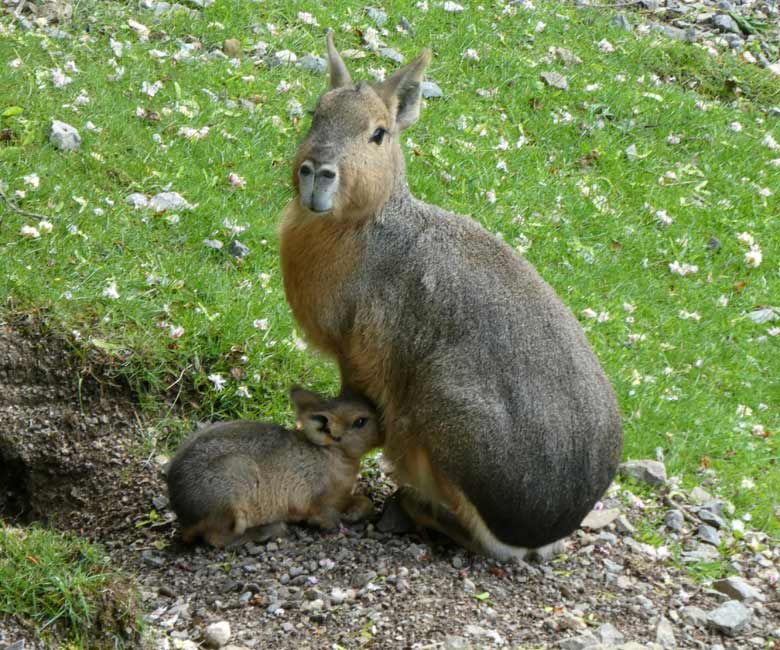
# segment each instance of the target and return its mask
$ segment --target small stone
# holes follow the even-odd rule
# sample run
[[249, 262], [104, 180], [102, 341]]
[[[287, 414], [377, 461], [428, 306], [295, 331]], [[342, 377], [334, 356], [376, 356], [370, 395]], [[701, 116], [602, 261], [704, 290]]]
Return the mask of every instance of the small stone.
[[404, 61], [403, 55], [398, 51], [392, 48], [384, 47], [380, 47], [378, 51], [380, 55], [397, 63], [402, 64]]
[[582, 635], [561, 640], [557, 646], [562, 650], [585, 650], [590, 649], [595, 650], [595, 646], [599, 645], [599, 640], [589, 633], [587, 633]]
[[566, 77], [556, 72], [548, 71], [542, 71], [540, 75], [541, 80], [547, 85], [560, 90], [568, 90], [568, 82]]
[[666, 512], [663, 523], [667, 528], [673, 531], [678, 532], [682, 532], [685, 519], [683, 513], [676, 509], [672, 509]]
[[473, 592], [476, 590], [476, 586], [474, 582], [468, 578], [464, 578], [463, 583], [463, 590], [469, 593]]
[[160, 568], [165, 567], [166, 563], [164, 559], [160, 557], [147, 552], [143, 554], [143, 560], [146, 565], [152, 568]]
[[351, 586], [356, 589], [361, 589], [366, 586], [369, 582], [373, 580], [377, 577], [376, 573], [372, 571], [362, 572], [355, 573], [352, 577], [351, 582]]
[[239, 606], [245, 606], [249, 601], [252, 597], [253, 595], [251, 591], [248, 591], [244, 592], [239, 596], [238, 601]]
[[211, 248], [215, 250], [221, 250], [224, 245], [220, 240], [210, 239], [206, 239], [202, 241], [206, 247]]
[[415, 31], [413, 26], [410, 21], [409, 21], [403, 16], [400, 17], [399, 24], [400, 26], [409, 33], [410, 36], [414, 37]]
[[685, 606], [681, 612], [682, 620], [687, 624], [697, 627], [704, 628], [707, 624], [707, 612], [696, 606]]
[[334, 587], [331, 592], [330, 597], [331, 603], [334, 605], [340, 605], [346, 600], [348, 596], [347, 592], [337, 587]]
[[430, 81], [422, 81], [421, 87], [422, 97], [426, 99], [443, 98], [443, 92], [437, 83]]
[[135, 192], [127, 196], [125, 200], [127, 204], [136, 209], [144, 208], [148, 207], [149, 201], [147, 196], [143, 194]]
[[740, 633], [746, 626], [750, 619], [751, 615], [750, 610], [737, 601], [733, 600], [725, 603], [707, 615], [707, 623], [715, 630], [732, 637]]
[[705, 490], [698, 485], [691, 490], [690, 495], [691, 500], [695, 503], [700, 505], [708, 502], [713, 500], [713, 497]]
[[727, 32], [741, 35], [741, 30], [738, 24], [731, 16], [724, 14], [718, 14], [713, 17], [712, 22], [713, 25], [723, 32]]
[[713, 236], [708, 240], [707, 244], [707, 248], [712, 251], [715, 251], [721, 248], [721, 243], [718, 238]]
[[705, 523], [719, 529], [724, 527], [725, 523], [723, 519], [716, 514], [707, 509], [701, 509], [698, 513], [699, 518]]
[[327, 68], [327, 63], [325, 59], [311, 54], [307, 54], [300, 59], [299, 64], [301, 68], [310, 72], [317, 74], [322, 74], [326, 72]]
[[66, 123], [56, 120], [52, 120], [48, 135], [49, 141], [53, 146], [62, 151], [76, 151], [79, 149], [81, 140], [79, 133], [74, 127]]
[[632, 144], [628, 146], [625, 150], [625, 154], [627, 159], [631, 162], [635, 161], [638, 157], [638, 153], [636, 144]]
[[203, 637], [206, 645], [213, 648], [220, 648], [228, 642], [231, 634], [230, 624], [226, 621], [218, 621], [207, 626], [204, 631]]
[[609, 646], [618, 645], [624, 642], [624, 635], [611, 624], [610, 623], [606, 623], [598, 627], [597, 634], [602, 644]]
[[169, 500], [167, 496], [163, 495], [158, 495], [152, 498], [152, 504], [157, 511], [162, 510], [168, 506]]
[[747, 603], [756, 601], [761, 602], [765, 602], [766, 598], [761, 591], [751, 585], [741, 578], [736, 576], [732, 576], [727, 578], [715, 581], [712, 586], [718, 591], [725, 594], [735, 600]]
[[235, 257], [242, 259], [249, 255], [250, 251], [249, 247], [237, 240], [232, 240], [228, 248], [228, 252]]
[[477, 625], [470, 624], [465, 627], [466, 634], [478, 638], [490, 640], [496, 645], [500, 646], [505, 644], [505, 641], [501, 635], [495, 630], [488, 629]]
[[582, 63], [582, 59], [566, 48], [558, 47], [554, 47], [553, 50], [558, 60], [566, 66], [577, 65]]
[[667, 480], [666, 470], [664, 464], [655, 460], [629, 460], [619, 465], [619, 474], [629, 477], [637, 481], [645, 483], [651, 486], [659, 486], [665, 484]]
[[635, 532], [635, 528], [624, 515], [619, 515], [615, 521], [615, 524], [618, 531], [625, 534], [632, 534]]
[[625, 15], [619, 12], [612, 20], [612, 25], [618, 28], [628, 32], [632, 32], [632, 26]]
[[232, 58], [236, 58], [240, 57], [242, 53], [242, 49], [241, 42], [237, 39], [232, 38], [230, 39], [225, 39], [223, 43], [222, 50], [228, 57]]
[[179, 193], [170, 191], [158, 193], [149, 200], [149, 206], [156, 212], [162, 212], [168, 210], [189, 210], [193, 208]]
[[373, 21], [376, 26], [381, 27], [386, 24], [388, 18], [386, 12], [381, 9], [373, 7], [366, 7], [365, 12], [369, 19]]
[[711, 526], [704, 524], [699, 527], [697, 534], [697, 538], [706, 543], [716, 547], [720, 545], [720, 536], [717, 530]]
[[467, 640], [463, 637], [451, 635], [446, 635], [444, 642], [444, 650], [469, 650], [469, 645]]
[[675, 649], [677, 645], [673, 628], [669, 620], [661, 615], [656, 626], [656, 643], [666, 650]]
[[598, 530], [605, 527], [613, 522], [620, 515], [620, 511], [615, 508], [610, 509], [592, 510], [582, 522], [580, 527], [592, 530]]
[[719, 9], [727, 13], [735, 11], [733, 5], [727, 0], [719, 0], [718, 5]]
[[463, 559], [459, 556], [455, 555], [451, 560], [451, 563], [454, 569], [461, 569], [463, 566]]
[[276, 65], [293, 64], [297, 62], [297, 56], [292, 52], [288, 50], [281, 50], [274, 53], [272, 59], [272, 67]]
[[11, 644], [6, 646], [4, 650], [25, 650], [25, 643], [24, 639], [20, 639]]

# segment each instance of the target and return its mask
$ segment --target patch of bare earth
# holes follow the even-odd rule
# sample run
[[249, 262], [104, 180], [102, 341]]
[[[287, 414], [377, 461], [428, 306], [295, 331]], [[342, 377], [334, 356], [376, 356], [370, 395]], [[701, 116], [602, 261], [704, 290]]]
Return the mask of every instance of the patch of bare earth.
[[[141, 425], [132, 396], [123, 386], [111, 385], [88, 358], [74, 354], [67, 344], [30, 323], [0, 323], [0, 511], [4, 518], [22, 523], [40, 519], [57, 528], [71, 530], [105, 545], [114, 563], [136, 577], [149, 623], [151, 648], [196, 648], [209, 624], [221, 621], [230, 624], [229, 643], [240, 648], [587, 648], [600, 641], [603, 648], [649, 648], [670, 647], [669, 633], [678, 648], [770, 648], [780, 635], [780, 597], [767, 579], [778, 566], [780, 551], [767, 540], [753, 549], [737, 546], [731, 555], [733, 572], [760, 589], [764, 599], [744, 603], [750, 619], [730, 637], [715, 629], [705, 618], [729, 597], [694, 582], [675, 561], [636, 541], [629, 525], [612, 522], [597, 530], [581, 531], [569, 541], [567, 555], [547, 564], [497, 563], [476, 557], [433, 537], [382, 535], [368, 522], [330, 534], [299, 526], [286, 538], [225, 551], [181, 544], [166, 501], [160, 463], [140, 458]], [[662, 503], [627, 501], [616, 493], [604, 505], [617, 508], [636, 525], [662, 516]], [[654, 524], [657, 534], [713, 557], [695, 537], [695, 519], [676, 532]], [[392, 487], [375, 467], [359, 487], [380, 505]], [[33, 648], [31, 636], [8, 620], [0, 623], [0, 644], [24, 637]]]

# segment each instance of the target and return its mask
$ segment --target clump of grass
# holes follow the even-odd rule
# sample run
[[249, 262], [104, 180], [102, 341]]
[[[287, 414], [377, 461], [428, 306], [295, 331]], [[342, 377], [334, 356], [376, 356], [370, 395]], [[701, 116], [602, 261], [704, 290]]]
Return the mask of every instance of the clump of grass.
[[139, 639], [141, 622], [136, 613], [136, 596], [126, 581], [111, 568], [99, 548], [82, 539], [33, 526], [25, 529], [7, 526], [0, 522], [0, 609], [0, 616], [14, 618], [16, 622], [32, 630], [35, 636], [52, 643], [63, 642], [94, 649], [131, 647]]

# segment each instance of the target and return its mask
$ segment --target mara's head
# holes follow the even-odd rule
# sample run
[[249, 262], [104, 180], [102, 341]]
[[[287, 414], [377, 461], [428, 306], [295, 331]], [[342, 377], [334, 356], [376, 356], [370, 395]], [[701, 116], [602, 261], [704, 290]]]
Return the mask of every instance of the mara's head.
[[298, 193], [301, 207], [315, 215], [361, 219], [377, 213], [386, 202], [396, 181], [403, 182], [403, 159], [399, 142], [401, 132], [416, 121], [419, 115], [422, 76], [431, 59], [430, 50], [424, 50], [415, 60], [403, 67], [382, 83], [354, 82], [333, 43], [332, 32], [327, 37], [330, 78], [330, 87], [319, 99], [308, 134], [298, 151], [293, 170], [293, 181]]
[[298, 387], [293, 387], [289, 393], [295, 408], [300, 429], [307, 440], [318, 446], [338, 446], [349, 458], [358, 458], [381, 443], [378, 413], [370, 402], [358, 396], [340, 397], [326, 399], [315, 393]]

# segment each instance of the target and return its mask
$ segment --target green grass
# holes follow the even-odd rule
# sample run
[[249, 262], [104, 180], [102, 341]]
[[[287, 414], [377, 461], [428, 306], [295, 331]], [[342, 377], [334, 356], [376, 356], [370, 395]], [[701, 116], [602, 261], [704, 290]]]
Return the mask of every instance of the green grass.
[[[505, 13], [500, 5], [449, 15], [433, 4], [425, 14], [410, 1], [388, 4], [388, 35], [381, 38], [409, 58], [428, 45], [436, 54], [428, 76], [442, 86], [447, 98], [426, 103], [419, 122], [404, 135], [411, 189], [423, 199], [469, 215], [525, 253], [580, 318], [617, 391], [625, 417], [626, 457], [653, 457], [660, 446], [669, 470], [689, 486], [698, 483], [700, 467], [709, 465], [720, 479], [720, 493], [753, 517], [752, 525], [779, 532], [780, 475], [776, 437], [780, 429], [780, 337], [746, 316], [757, 307], [780, 304], [780, 167], [770, 162], [780, 155], [762, 143], [768, 134], [780, 141], [780, 124], [766, 109], [780, 103], [777, 78], [726, 53], [713, 57], [699, 47], [614, 29], [606, 12], [580, 11], [562, 5]], [[357, 35], [339, 26], [370, 27], [370, 21], [344, 1], [324, 9], [269, 0], [263, 3], [219, 1], [196, 18], [180, 12], [161, 15], [112, 3], [77, 3], [73, 29], [90, 25], [89, 39], [50, 40], [34, 33], [7, 32], [0, 37], [0, 62], [21, 58], [21, 67], [0, 66], [1, 113], [14, 106], [2, 123], [10, 139], [0, 143], [0, 177], [23, 208], [47, 215], [54, 229], [36, 240], [20, 237], [20, 228], [37, 222], [6, 210], [0, 232], [0, 293], [10, 310], [38, 310], [56, 330], [103, 349], [151, 407], [180, 393], [185, 415], [199, 418], [249, 416], [290, 419], [286, 389], [293, 382], [335, 389], [335, 368], [301, 346], [281, 289], [276, 232], [280, 211], [291, 196], [289, 163], [308, 123], [289, 118], [289, 100], [311, 108], [326, 80], [291, 66], [266, 67], [245, 56], [237, 66], [209, 54], [227, 38], [238, 38], [247, 49], [259, 40], [299, 54], [324, 52], [322, 27], [335, 26], [340, 49], [361, 49]], [[198, 207], [172, 218], [132, 209], [123, 199], [133, 191], [152, 194], [169, 186]], [[61, 154], [45, 142], [48, 122], [53, 116], [80, 128], [83, 140], [79, 154]], [[252, 251], [242, 262], [224, 252], [231, 236], [225, 220], [248, 228], [238, 236]], [[395, 65], [369, 52], [365, 58], [348, 62], [357, 78]], [[69, 86], [53, 88], [46, 71], [72, 60], [78, 69]], [[741, 232], [750, 232], [764, 254], [757, 269], [747, 266]], [[569, 91], [548, 89], [538, 80], [541, 70], [557, 70], [568, 76]], [[123, 44], [123, 78], [112, 82], [110, 37]], [[192, 36], [203, 45], [191, 60], [172, 63], [171, 56]], [[566, 68], [548, 51], [553, 45], [569, 48], [584, 63]], [[180, 127], [207, 127], [209, 134], [197, 142], [178, 135]], [[415, 38], [401, 35], [394, 27], [402, 14], [415, 24]], [[698, 273], [682, 277], [669, 272], [674, 261], [698, 266]], [[140, 41], [128, 17], [149, 26], [151, 41]], [[298, 21], [297, 11], [312, 11], [321, 28]], [[141, 93], [141, 84], [163, 81], [154, 98]], [[29, 173], [38, 173], [41, 187], [33, 191], [22, 180]], [[226, 182], [231, 172], [247, 179], [243, 190]], [[219, 392], [207, 378], [216, 372], [228, 381]], [[91, 101], [75, 110], [71, 106], [83, 89]], [[203, 239], [222, 239], [222, 251], [204, 247]], [[665, 228], [655, 216], [662, 209], [674, 220]], [[616, 49], [606, 54], [596, 45], [605, 37]], [[479, 62], [461, 57], [468, 47], [479, 51]], [[137, 106], [155, 114], [153, 119], [136, 117]], [[170, 338], [171, 325], [185, 329], [180, 339]], [[115, 282], [119, 299], [102, 295]], [[741, 488], [743, 477], [756, 483], [753, 489]], [[88, 119], [103, 131], [84, 130]], [[752, 435], [757, 424], [771, 435]], [[604, 313], [603, 322], [582, 314]], [[240, 100], [257, 104], [251, 114]], [[268, 330], [252, 326], [266, 318]], [[283, 79], [292, 89], [277, 92]], [[624, 152], [635, 144], [635, 160]]]
[[136, 601], [134, 593], [125, 581], [116, 576], [98, 548], [80, 539], [35, 527], [23, 529], [0, 526], [0, 616], [12, 617], [33, 630], [35, 637], [47, 640], [58, 639], [82, 648], [109, 648], [134, 647], [131, 642], [138, 639], [140, 622], [136, 617]]

